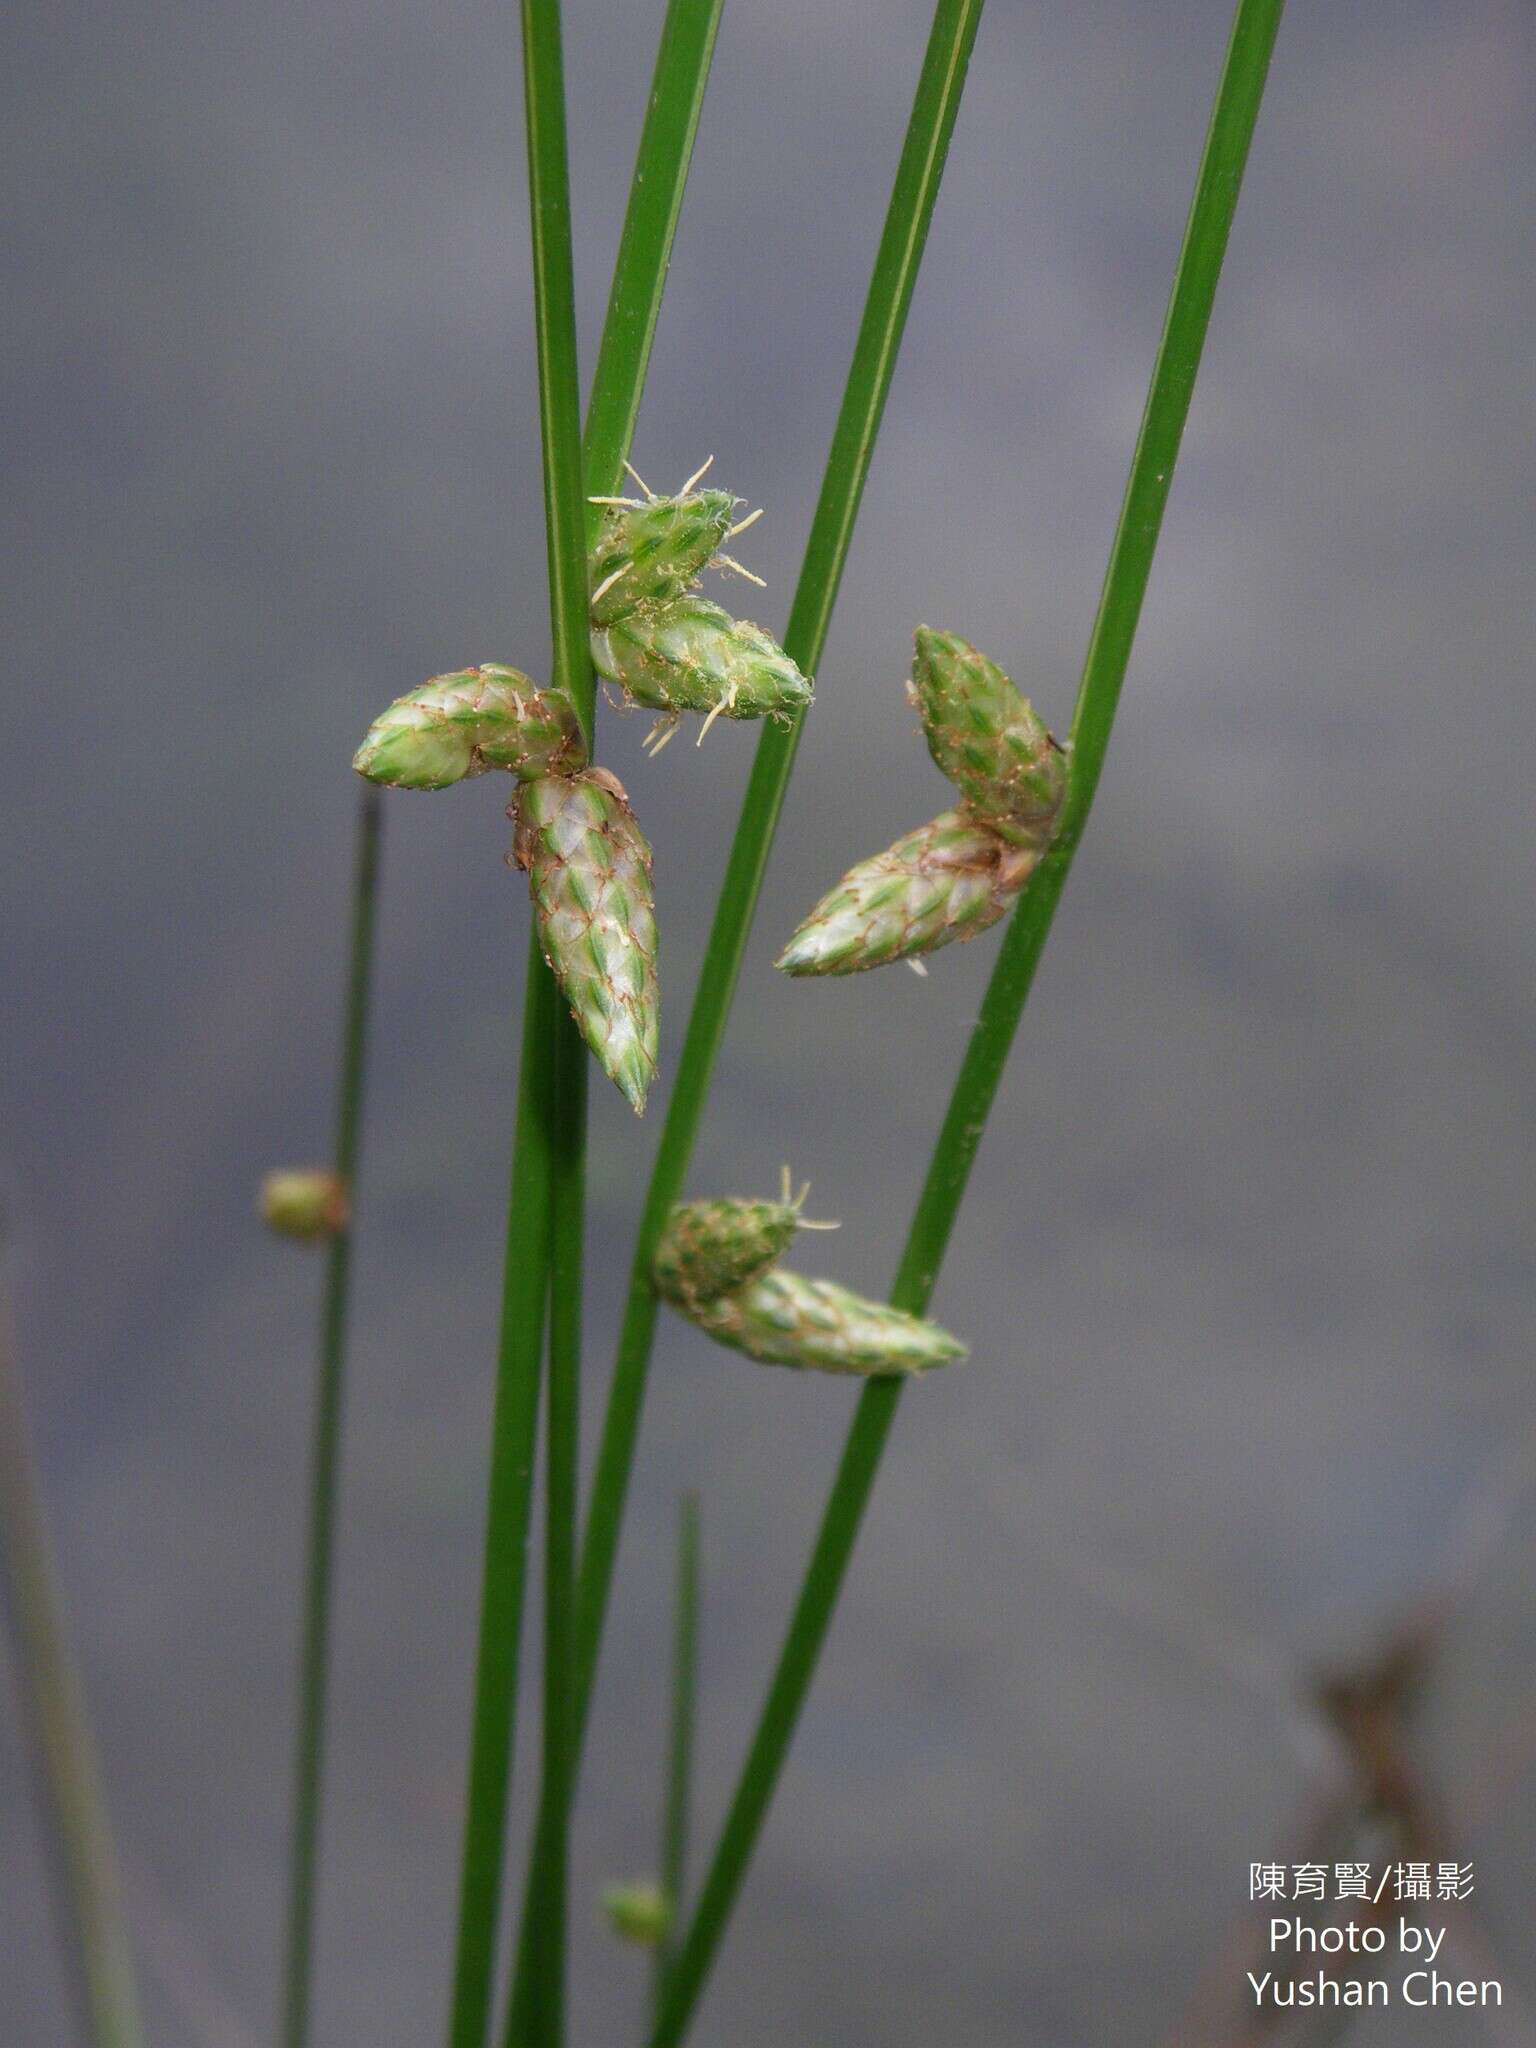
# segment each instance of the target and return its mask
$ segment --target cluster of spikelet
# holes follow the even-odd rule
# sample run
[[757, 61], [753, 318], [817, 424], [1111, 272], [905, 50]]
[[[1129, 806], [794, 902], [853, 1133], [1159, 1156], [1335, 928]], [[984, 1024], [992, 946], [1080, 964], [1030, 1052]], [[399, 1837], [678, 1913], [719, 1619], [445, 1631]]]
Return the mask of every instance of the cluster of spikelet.
[[[651, 853], [619, 781], [591, 762], [579, 718], [564, 692], [540, 688], [515, 668], [488, 663], [434, 678], [393, 703], [372, 725], [353, 761], [360, 774], [390, 787], [435, 791], [495, 769], [514, 776], [514, 859], [527, 873], [543, 951], [589, 1048], [638, 1113], [642, 1109], [658, 1063], [659, 989]], [[790, 716], [810, 702], [810, 685], [774, 641], [754, 625], [736, 621], [695, 594], [698, 576], [711, 563], [749, 574], [719, 551], [730, 534], [738, 500], [722, 490], [696, 490], [697, 475], [673, 498], [604, 499], [600, 532], [590, 560], [592, 652], [596, 669], [630, 698], [662, 713], [658, 747], [685, 710], [742, 718]]]
[[807, 1222], [800, 1214], [806, 1190], [792, 1199], [787, 1170], [780, 1200], [716, 1199], [675, 1205], [658, 1244], [651, 1267], [658, 1293], [683, 1315], [721, 1343], [764, 1363], [859, 1376], [915, 1375], [966, 1356], [966, 1348], [940, 1327], [827, 1281], [807, 1279], [776, 1264], [799, 1230], [832, 1227]]
[[[435, 677], [397, 700], [372, 724], [353, 762], [360, 774], [389, 787], [436, 791], [496, 769], [513, 777], [514, 861], [527, 872], [543, 952], [590, 1049], [638, 1112], [656, 1072], [660, 1004], [650, 850], [618, 780], [591, 762], [587, 738], [571, 699], [507, 666], [487, 664]], [[800, 925], [776, 964], [791, 975], [844, 974], [923, 955], [994, 925], [1014, 903], [1056, 834], [1068, 785], [1066, 754], [1005, 673], [960, 636], [918, 628], [908, 698], [920, 713], [932, 759], [959, 792], [957, 804], [849, 872]], [[687, 711], [704, 715], [700, 741], [716, 717], [790, 719], [810, 704], [811, 683], [763, 629], [736, 619], [698, 593], [700, 574], [712, 567], [750, 576], [723, 548], [759, 515], [736, 519], [742, 500], [701, 484], [701, 469], [673, 496], [607, 497], [588, 564], [593, 668], [626, 698], [659, 714], [648, 746], [654, 756]], [[766, 1363], [861, 1376], [913, 1375], [964, 1356], [966, 1347], [932, 1323], [777, 1264], [805, 1220], [786, 1176], [779, 1201], [708, 1200], [675, 1206], [655, 1252], [652, 1275], [660, 1295], [719, 1342]], [[264, 1190], [264, 1211], [276, 1229], [322, 1239], [345, 1225], [345, 1193], [316, 1175], [278, 1175]]]
[[1065, 752], [1003, 670], [961, 637], [919, 627], [907, 698], [919, 710], [932, 759], [959, 791], [960, 803], [850, 870], [801, 923], [775, 964], [795, 976], [850, 974], [902, 959], [911, 960], [991, 927], [1011, 908], [1054, 836], [1068, 785]]
[[617, 779], [591, 764], [580, 721], [564, 692], [540, 688], [515, 668], [489, 664], [436, 677], [395, 702], [374, 722], [353, 762], [359, 772], [384, 786], [435, 791], [495, 769], [509, 771], [518, 786], [508, 813], [515, 825], [514, 858], [527, 873], [543, 951], [591, 1050], [638, 1112], [656, 1071], [659, 1013], [650, 850]]
[[605, 497], [592, 500], [604, 508], [601, 530], [591, 555], [591, 651], [595, 671], [632, 701], [659, 714], [652, 736], [653, 754], [671, 737], [684, 711], [705, 714], [700, 742], [716, 717], [789, 719], [811, 703], [811, 684], [776, 641], [757, 625], [736, 619], [698, 593], [699, 578], [707, 568], [729, 570], [759, 585], [762, 581], [722, 551], [726, 542], [756, 522], [761, 510], [736, 521], [742, 501], [722, 489], [696, 488], [710, 465], [708, 461], [673, 497], [656, 496], [632, 470], [644, 498]]

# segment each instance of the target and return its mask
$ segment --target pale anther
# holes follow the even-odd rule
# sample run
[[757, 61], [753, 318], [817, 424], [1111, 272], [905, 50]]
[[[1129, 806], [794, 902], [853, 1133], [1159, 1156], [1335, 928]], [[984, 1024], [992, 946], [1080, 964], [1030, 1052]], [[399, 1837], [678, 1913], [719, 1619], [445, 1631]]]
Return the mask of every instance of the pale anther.
[[728, 569], [761, 588], [767, 588], [765, 579], [748, 570], [732, 558], [722, 553], [717, 553], [713, 558], [712, 566]]

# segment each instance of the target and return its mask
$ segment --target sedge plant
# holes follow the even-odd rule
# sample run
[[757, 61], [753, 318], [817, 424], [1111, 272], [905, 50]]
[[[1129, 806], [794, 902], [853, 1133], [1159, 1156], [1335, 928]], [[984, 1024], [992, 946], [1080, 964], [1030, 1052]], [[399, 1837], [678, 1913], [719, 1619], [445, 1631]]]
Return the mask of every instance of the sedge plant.
[[[396, 703], [367, 738], [357, 765], [377, 780], [425, 788], [499, 768], [515, 777], [516, 850], [534, 895], [513, 1151], [449, 2048], [484, 2048], [491, 2035], [534, 1459], [542, 1387], [546, 1465], [540, 1787], [504, 2034], [508, 2048], [557, 2048], [566, 2038], [569, 1825], [660, 1307], [664, 1300], [719, 1340], [767, 1363], [856, 1373], [866, 1380], [775, 1672], [693, 1913], [681, 1922], [682, 1835], [671, 1832], [655, 1899], [619, 1898], [609, 1910], [658, 1949], [651, 2048], [674, 2048], [689, 2029], [765, 1818], [842, 1584], [906, 1378], [963, 1354], [924, 1314], [1037, 964], [1093, 800], [1140, 613], [1283, 0], [1239, 0], [1128, 485], [1069, 732], [1058, 745], [998, 667], [954, 633], [919, 630], [913, 687], [934, 756], [959, 801], [847, 876], [794, 934], [779, 963], [791, 974], [869, 969], [1008, 921], [996, 966], [942, 1126], [889, 1302], [871, 1302], [779, 1266], [799, 1203], [717, 1202], [679, 1206], [897, 359], [980, 17], [982, 0], [938, 0], [783, 647], [698, 592], [698, 570], [724, 557], [737, 501], [713, 487], [664, 500], [620, 494], [722, 0], [670, 0], [582, 438], [580, 425], [559, 0], [522, 0], [524, 84], [552, 652], [548, 691], [499, 663], [447, 674]], [[649, 852], [626, 793], [593, 761], [594, 672], [659, 714], [658, 746], [684, 713], [764, 718], [644, 1203], [581, 1541], [577, 1542], [585, 1127], [589, 1053], [641, 1108], [655, 1068], [657, 980]], [[668, 1830], [687, 1795], [675, 1755]]]
[[[981, 13], [982, 0], [938, 0], [784, 644], [699, 593], [697, 570], [724, 565], [738, 500], [695, 477], [671, 500], [620, 495], [723, 0], [669, 0], [583, 434], [581, 430], [560, 0], [520, 0], [551, 646], [548, 688], [500, 662], [446, 673], [397, 700], [367, 735], [356, 764], [375, 784], [434, 789], [494, 769], [514, 777], [515, 852], [532, 894], [448, 2048], [483, 2048], [491, 2036], [534, 1463], [542, 1396], [546, 1458], [541, 1741], [537, 1814], [504, 2032], [509, 2048], [561, 2048], [567, 2033], [568, 1840], [582, 1748], [661, 1303], [762, 1363], [858, 1375], [865, 1382], [759, 1719], [691, 1915], [681, 1917], [696, 1688], [697, 1518], [684, 1511], [661, 1880], [609, 1901], [614, 1924], [656, 1950], [651, 2048], [675, 2048], [688, 2031], [738, 1897], [813, 1677], [906, 1380], [964, 1354], [925, 1314], [990, 1110], [1096, 791], [1134, 640], [1284, 0], [1239, 0], [1128, 482], [1067, 739], [1058, 744], [997, 666], [956, 634], [918, 629], [912, 688], [935, 760], [959, 801], [847, 874], [794, 932], [778, 963], [791, 975], [868, 971], [1007, 923], [998, 959], [951, 1096], [888, 1302], [872, 1302], [778, 1263], [802, 1221], [797, 1200], [680, 1200], [880, 427]], [[766, 720], [732, 846], [645, 1200], [585, 1523], [578, 1545], [578, 1457], [588, 1056], [642, 1109], [655, 1073], [659, 990], [648, 849], [626, 792], [594, 760], [595, 674], [660, 714], [653, 745], [665, 744], [684, 713]], [[353, 1202], [361, 1139], [380, 821], [376, 788], [360, 802], [334, 1164], [268, 1176], [261, 1206], [274, 1230], [327, 1247], [303, 1618], [281, 2042], [308, 2042]], [[17, 1452], [0, 1487], [18, 1641], [37, 1680], [40, 1738], [75, 1919], [84, 2005], [101, 2048], [137, 2043], [137, 2004], [87, 1733], [51, 1607], [28, 1470]]]

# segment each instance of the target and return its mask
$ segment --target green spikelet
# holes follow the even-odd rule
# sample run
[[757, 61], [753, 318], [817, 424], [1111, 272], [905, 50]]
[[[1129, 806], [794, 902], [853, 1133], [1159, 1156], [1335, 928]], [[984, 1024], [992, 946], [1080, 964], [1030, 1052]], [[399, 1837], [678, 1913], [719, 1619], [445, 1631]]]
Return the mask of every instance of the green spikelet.
[[643, 1881], [608, 1885], [601, 1894], [601, 1906], [611, 1931], [620, 1939], [638, 1946], [655, 1948], [667, 1937], [674, 1917], [671, 1903], [665, 1891], [655, 1883]]
[[596, 767], [572, 777], [547, 776], [522, 784], [512, 814], [516, 823], [515, 859], [527, 871], [544, 953], [583, 1036], [601, 1066], [640, 1114], [657, 1065], [659, 1000], [650, 850], [616, 778]]
[[801, 1225], [798, 1202], [734, 1199], [692, 1201], [674, 1206], [654, 1255], [653, 1272], [660, 1295], [687, 1313], [736, 1289], [765, 1272], [785, 1251]]
[[349, 1190], [344, 1179], [332, 1170], [316, 1169], [279, 1169], [269, 1172], [262, 1181], [258, 1206], [263, 1221], [277, 1234], [312, 1243], [328, 1242], [348, 1226], [350, 1214]]
[[592, 656], [596, 671], [638, 703], [663, 713], [704, 712], [745, 720], [765, 716], [786, 720], [811, 702], [811, 684], [772, 637], [752, 623], [734, 620], [718, 606], [699, 596], [686, 595], [664, 606], [640, 610], [592, 631]]
[[678, 1204], [671, 1212], [652, 1260], [656, 1290], [688, 1319], [722, 1343], [763, 1362], [828, 1372], [864, 1375], [913, 1374], [965, 1356], [965, 1347], [937, 1326], [831, 1283], [771, 1268], [798, 1230], [836, 1228], [835, 1224], [806, 1222], [800, 1214], [809, 1184], [791, 1201], [788, 1168], [780, 1202], [727, 1199]]
[[519, 778], [573, 774], [586, 764], [586, 747], [574, 710], [563, 692], [539, 689], [522, 672], [497, 664], [437, 676], [396, 701], [374, 722], [353, 760], [355, 770], [377, 783], [404, 788], [437, 790], [492, 769], [507, 769]]
[[734, 1293], [695, 1308], [689, 1318], [719, 1341], [761, 1362], [841, 1374], [869, 1375], [915, 1375], [966, 1356], [966, 1347], [936, 1325], [858, 1295], [829, 1281], [808, 1279], [780, 1268], [762, 1275]]
[[775, 964], [793, 976], [849, 974], [929, 952], [987, 929], [1005, 915], [1038, 860], [1038, 854], [1009, 845], [994, 831], [955, 809], [904, 836], [886, 851], [853, 867], [801, 923]]
[[1067, 790], [1067, 757], [1005, 672], [960, 636], [920, 627], [915, 634], [915, 656], [908, 696], [920, 711], [933, 761], [959, 790], [969, 811], [1016, 845], [1042, 851], [1049, 843]]
[[604, 626], [644, 606], [668, 603], [692, 588], [727, 536], [738, 501], [726, 491], [704, 489], [673, 497], [655, 497], [644, 503], [611, 503], [605, 511], [599, 536], [590, 556], [591, 615], [594, 626]]

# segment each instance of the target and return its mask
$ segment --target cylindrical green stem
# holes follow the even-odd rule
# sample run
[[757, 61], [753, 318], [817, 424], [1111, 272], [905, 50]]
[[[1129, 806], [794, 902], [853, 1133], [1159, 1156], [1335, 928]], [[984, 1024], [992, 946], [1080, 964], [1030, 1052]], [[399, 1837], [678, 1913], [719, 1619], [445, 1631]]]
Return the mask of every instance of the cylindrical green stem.
[[61, 1918], [67, 1934], [68, 1962], [80, 2005], [82, 2037], [96, 2048], [141, 2048], [143, 2037], [132, 1948], [123, 1912], [115, 1851], [83, 1695], [69, 1647], [25, 1417], [11, 1304], [5, 1272], [0, 1268], [0, 1606], [10, 1635], [22, 1709], [34, 1762], [43, 1835], [51, 1855]]
[[[583, 441], [587, 492], [608, 495], [618, 489], [638, 413], [724, 0], [669, 0], [652, 78], [595, 370]], [[602, 518], [602, 507], [588, 505], [588, 540], [595, 540]]]
[[[644, 120], [604, 324], [585, 431], [585, 487], [588, 494], [610, 494], [619, 487], [642, 391], [724, 0], [669, 0]], [[535, 1889], [539, 1883], [540, 1845], [554, 1825], [541, 1794], [528, 1887], [520, 1924], [517, 1971], [507, 2019], [507, 2041], [519, 2044], [528, 2041]], [[603, 508], [587, 505], [587, 540], [595, 538]], [[579, 1746], [580, 1713], [573, 1720], [573, 1741]], [[452, 2048], [472, 2048], [456, 2038]]]
[[551, 681], [570, 696], [590, 743], [594, 684], [588, 648], [587, 505], [582, 465], [580, 390], [576, 339], [560, 0], [522, 0], [521, 14], [531, 242], [552, 647]]
[[359, 792], [349, 957], [340, 1061], [334, 1169], [349, 1197], [349, 1220], [329, 1241], [326, 1257], [313, 1433], [304, 1607], [302, 1623], [281, 2030], [282, 2048], [304, 2048], [309, 2035], [315, 1918], [315, 1890], [321, 1811], [331, 1608], [357, 1169], [359, 1164], [375, 928], [381, 819], [380, 791], [367, 786]]
[[686, 1494], [680, 1504], [671, 1666], [667, 1760], [658, 1877], [670, 1911], [669, 1927], [657, 1946], [654, 1962], [652, 1997], [653, 2012], [658, 2014], [675, 1945], [674, 1933], [681, 1919], [690, 1826], [693, 1751], [698, 1679], [698, 1614], [700, 1594], [700, 1512], [697, 1494]]
[[[552, 1091], [560, 1009], [534, 938], [530, 956], [522, 1086], [509, 1221], [507, 1273], [486, 1543], [486, 1558], [450, 2048], [481, 2048], [487, 2035], [504, 1838], [516, 1673], [516, 1619], [521, 1609], [539, 1351], [548, 1278], [548, 1228], [530, 1226], [531, 1211], [549, 1217], [552, 1096], [535, 1115], [534, 1085]], [[586, 489], [609, 494], [618, 486], [643, 386], [722, 0], [670, 0], [637, 160], [599, 354], [586, 435]], [[585, 524], [590, 539], [602, 514], [591, 506]]]
[[[532, 1876], [534, 1944], [537, 1961], [530, 2039], [536, 2048], [561, 2048], [565, 2034], [567, 1872], [574, 1705], [574, 1594], [586, 1112], [586, 1051], [569, 1019], [562, 1018], [555, 1051], [549, 1394], [547, 1425], [545, 1630], [544, 1637], [541, 1817]], [[568, 693], [590, 742], [595, 690], [588, 644], [587, 506], [583, 471], [560, 0], [521, 0], [524, 94], [554, 687]]]
[[546, 1504], [542, 1775], [530, 1887], [535, 1996], [529, 2019], [529, 2040], [540, 2048], [552, 2048], [563, 2039], [568, 1871], [568, 1836], [571, 1811], [575, 1552], [578, 1487], [578, 1440], [582, 1289], [587, 1052], [574, 1028], [561, 1031], [556, 1063], [556, 1114], [554, 1133], [549, 1389], [546, 1429]]
[[[1073, 768], [1062, 829], [1011, 922], [949, 1105], [893, 1288], [893, 1304], [918, 1314], [927, 1306], [997, 1086], [1099, 777], [1147, 583], [1284, 0], [1239, 0], [1142, 423], [1072, 723]], [[861, 1395], [783, 1648], [688, 1934], [672, 1970], [650, 2048], [675, 2048], [684, 2036], [730, 1917], [816, 1666], [900, 1397], [901, 1382], [876, 1380]]]
[[454, 1977], [448, 2036], [449, 2048], [484, 2048], [490, 2019], [517, 1690], [540, 1374], [549, 1273], [553, 1134], [557, 1124], [554, 1051], [562, 1021], [562, 1005], [534, 934], [529, 943], [520, 1074], [508, 1209], [470, 1757], [467, 1785]]

